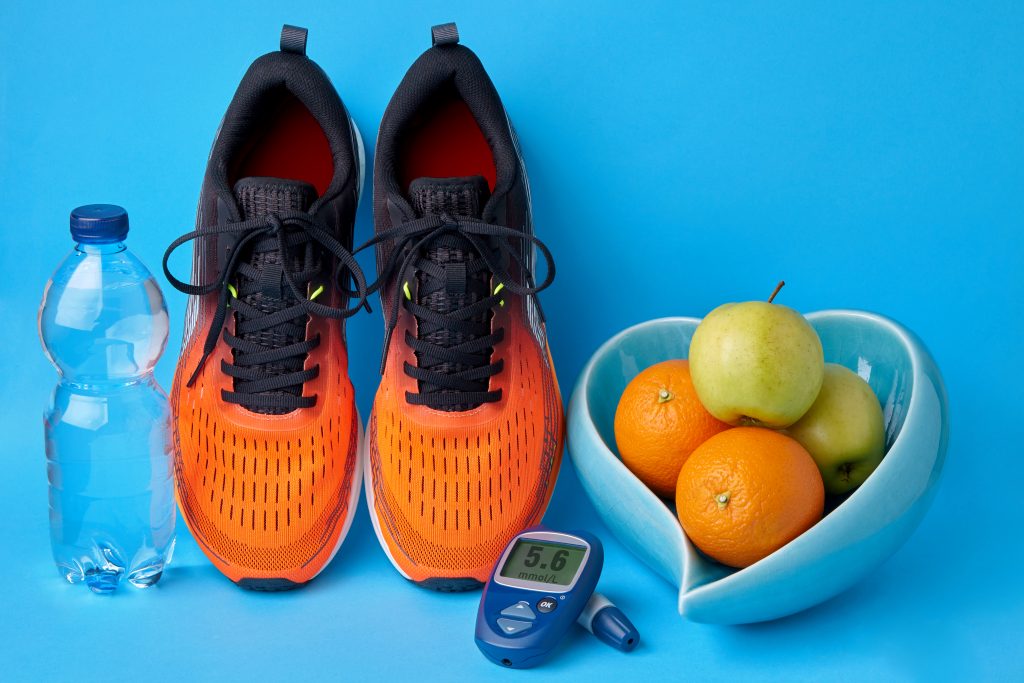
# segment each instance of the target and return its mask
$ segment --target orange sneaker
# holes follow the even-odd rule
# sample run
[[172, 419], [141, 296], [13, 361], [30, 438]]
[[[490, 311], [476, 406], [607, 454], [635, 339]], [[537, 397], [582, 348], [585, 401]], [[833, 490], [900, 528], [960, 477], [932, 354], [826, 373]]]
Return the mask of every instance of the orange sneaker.
[[[184, 340], [172, 390], [172, 434], [179, 505], [186, 523], [204, 552], [221, 572], [241, 586], [257, 590], [283, 590], [309, 581], [329, 563], [348, 533], [360, 491], [359, 441], [361, 429], [349, 376], [343, 320], [365, 301], [365, 282], [351, 254], [353, 222], [362, 181], [363, 153], [359, 134], [324, 72], [305, 56], [305, 30], [284, 27], [281, 50], [258, 58], [247, 71], [228, 109], [211, 152], [200, 200], [196, 230], [172, 242], [164, 258], [164, 271], [173, 286], [190, 295]], [[168, 258], [176, 248], [194, 239], [193, 284], [180, 281], [168, 272]], [[348, 277], [354, 278], [360, 303], [348, 309]]]
[[[435, 44], [412, 65], [384, 113], [377, 144], [374, 185], [376, 235], [369, 243], [377, 246], [378, 280], [387, 326], [382, 377], [367, 431], [366, 487], [371, 517], [381, 545], [400, 574], [421, 585], [445, 592], [479, 587], [512, 537], [542, 519], [559, 469], [563, 439], [563, 410], [536, 293], [550, 284], [555, 269], [547, 248], [533, 234], [528, 185], [516, 138], [494, 86], [474, 53], [458, 44], [454, 24], [434, 28]], [[548, 275], [538, 286], [533, 277], [535, 247], [546, 257]]]

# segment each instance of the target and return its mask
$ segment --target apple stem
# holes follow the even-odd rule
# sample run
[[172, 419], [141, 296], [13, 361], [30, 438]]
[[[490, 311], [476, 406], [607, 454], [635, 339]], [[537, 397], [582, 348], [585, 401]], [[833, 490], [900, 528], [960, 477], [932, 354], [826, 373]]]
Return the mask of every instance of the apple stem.
[[658, 404], [667, 402], [673, 398], [673, 394], [666, 388], [661, 388], [659, 392], [658, 399]]
[[768, 299], [768, 303], [772, 303], [776, 296], [785, 285], [785, 281], [783, 280], [778, 283], [771, 295]]

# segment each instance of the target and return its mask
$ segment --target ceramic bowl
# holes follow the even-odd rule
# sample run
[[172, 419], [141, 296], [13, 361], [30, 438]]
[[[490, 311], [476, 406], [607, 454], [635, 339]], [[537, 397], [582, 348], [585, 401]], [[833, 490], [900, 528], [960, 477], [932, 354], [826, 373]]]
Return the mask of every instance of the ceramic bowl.
[[568, 448], [583, 486], [607, 526], [626, 547], [679, 589], [678, 610], [684, 617], [698, 622], [732, 624], [770, 620], [800, 611], [834, 596], [867, 575], [902, 544], [918, 524], [930, 504], [944, 462], [948, 439], [948, 410], [946, 392], [937, 366], [919, 338], [898, 323], [871, 313], [839, 310], [814, 313], [806, 316], [821, 337], [826, 361], [844, 365], [867, 380], [882, 404], [886, 425], [887, 456], [867, 481], [811, 529], [771, 555], [739, 571], [720, 565], [698, 552], [685, 536], [673, 509], [636, 478], [618, 458], [612, 423], [618, 401], [627, 383], [642, 370], [660, 361], [687, 357], [690, 340], [700, 320], [689, 318], [665, 318], [628, 328], [604, 344], [589, 361], [578, 380], [569, 406]]

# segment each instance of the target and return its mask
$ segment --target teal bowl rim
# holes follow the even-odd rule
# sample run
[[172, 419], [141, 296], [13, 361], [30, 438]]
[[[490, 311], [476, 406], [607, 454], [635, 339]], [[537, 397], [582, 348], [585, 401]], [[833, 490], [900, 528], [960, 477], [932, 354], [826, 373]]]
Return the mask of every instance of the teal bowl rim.
[[[602, 449], [602, 456], [615, 461], [613, 465], [642, 492], [662, 519], [657, 521], [659, 527], [669, 526], [681, 552], [672, 576], [664, 576], [680, 588], [678, 610], [685, 615], [686, 603], [720, 591], [729, 591], [733, 585], [746, 581], [749, 576], [773, 571], [776, 565], [780, 568], [787, 564], [790, 555], [813, 551], [829, 535], [829, 527], [840, 522], [827, 523], [855, 514], [861, 499], [875, 496], [871, 492], [882, 483], [884, 476], [875, 476], [895, 466], [900, 452], [906, 449], [922, 399], [918, 387], [927, 380], [926, 371], [932, 368], [940, 388], [941, 428], [943, 433], [939, 445], [940, 450], [929, 485], [922, 491], [903, 496], [908, 506], [928, 492], [943, 465], [948, 437], [948, 404], [937, 367], [921, 341], [908, 329], [890, 318], [870, 312], [845, 309], [833, 309], [806, 314], [811, 323], [832, 318], [856, 318], [887, 329], [903, 344], [910, 362], [909, 396], [903, 421], [878, 469], [855, 491], [816, 525], [777, 551], [750, 566], [736, 570], [722, 569], [720, 576], [709, 580], [696, 577], [697, 568], [710, 563], [702, 558], [684, 533], [673, 510], [634, 475], [606, 443], [591, 418], [586, 392], [595, 365], [624, 338], [648, 327], [683, 324], [697, 326], [701, 320], [693, 317], [665, 317], [642, 322], [624, 329], [603, 343], [589, 359], [579, 376], [569, 405], [570, 436], [569, 453], [577, 467], [578, 457], [571, 442], [571, 433], [582, 427], [596, 447]], [[879, 529], [871, 529], [866, 536]]]

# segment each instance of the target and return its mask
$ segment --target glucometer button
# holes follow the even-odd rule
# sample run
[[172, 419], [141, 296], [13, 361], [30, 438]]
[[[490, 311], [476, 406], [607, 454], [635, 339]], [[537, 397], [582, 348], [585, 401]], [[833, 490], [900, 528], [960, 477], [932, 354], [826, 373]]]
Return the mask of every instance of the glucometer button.
[[554, 610], [557, 606], [557, 600], [554, 598], [549, 596], [541, 599], [537, 602], [537, 609], [542, 613], [548, 613]]
[[496, 620], [498, 626], [504, 634], [509, 635], [515, 634], [531, 628], [533, 624], [529, 622], [503, 618], [500, 618]]
[[502, 616], [512, 617], [530, 620], [531, 621], [535, 619], [536, 615], [530, 607], [529, 603], [526, 601], [520, 601], [500, 611]]

